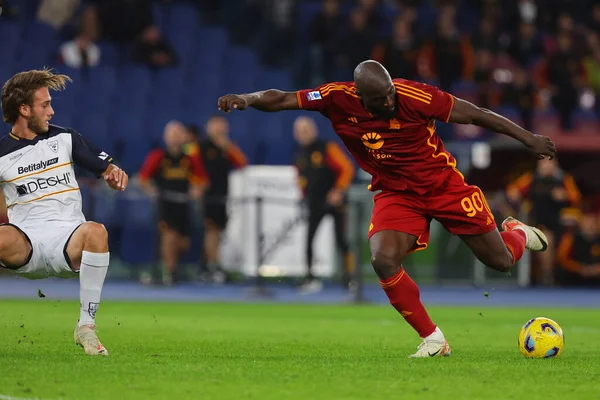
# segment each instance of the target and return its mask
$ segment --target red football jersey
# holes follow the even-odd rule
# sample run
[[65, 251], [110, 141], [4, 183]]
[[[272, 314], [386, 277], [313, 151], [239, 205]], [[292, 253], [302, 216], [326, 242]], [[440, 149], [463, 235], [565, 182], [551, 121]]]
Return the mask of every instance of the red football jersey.
[[320, 112], [330, 120], [335, 131], [363, 170], [372, 175], [371, 190], [409, 191], [424, 194], [436, 187], [451, 173], [456, 171], [456, 160], [445, 150], [442, 141], [436, 133], [435, 120], [448, 121], [454, 104], [453, 96], [434, 87], [422, 83], [401, 79], [394, 79], [398, 104], [398, 111], [395, 118], [385, 119], [375, 117], [364, 109], [356, 93], [356, 88], [353, 82], [336, 82], [297, 92], [297, 99], [300, 108]]

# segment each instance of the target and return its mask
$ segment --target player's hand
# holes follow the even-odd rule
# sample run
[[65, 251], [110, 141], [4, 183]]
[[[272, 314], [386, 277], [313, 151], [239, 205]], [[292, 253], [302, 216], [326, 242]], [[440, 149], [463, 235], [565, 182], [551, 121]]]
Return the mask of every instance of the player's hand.
[[561, 187], [557, 187], [553, 189], [551, 193], [552, 197], [555, 201], [562, 202], [566, 200], [567, 198], [567, 193], [565, 189]]
[[341, 205], [343, 203], [344, 195], [343, 191], [342, 191], [338, 189], [333, 189], [328, 192], [327, 197], [327, 202], [331, 205], [336, 207]]
[[216, 136], [212, 138], [213, 141], [216, 146], [222, 150], [224, 150], [228, 149], [231, 144], [231, 142], [227, 136], [225, 135], [216, 135]]
[[247, 109], [249, 105], [247, 99], [243, 95], [229, 94], [219, 98], [218, 103], [218, 109], [225, 112], [230, 112], [232, 109], [243, 110]]
[[189, 194], [192, 199], [192, 200], [196, 201], [200, 200], [203, 196], [206, 189], [206, 185], [192, 185], [190, 188]]
[[532, 139], [525, 143], [527, 149], [539, 159], [547, 158], [552, 159], [556, 156], [557, 151], [555, 145], [550, 138], [540, 135], [533, 135]]
[[600, 275], [599, 273], [596, 265], [583, 265], [581, 269], [580, 274], [582, 277], [588, 278], [592, 278], [597, 276]]
[[105, 181], [110, 188], [116, 190], [124, 191], [127, 186], [128, 182], [128, 175], [121, 169], [113, 164], [111, 164], [112, 168], [103, 176]]

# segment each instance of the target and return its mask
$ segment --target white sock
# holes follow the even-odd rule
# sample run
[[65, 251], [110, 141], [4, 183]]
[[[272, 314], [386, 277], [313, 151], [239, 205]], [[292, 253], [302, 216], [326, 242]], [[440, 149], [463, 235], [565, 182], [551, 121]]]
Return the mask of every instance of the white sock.
[[83, 251], [79, 275], [80, 275], [80, 316], [78, 326], [87, 325], [95, 325], [95, 316], [100, 302], [103, 285], [107, 272], [110, 256], [109, 252], [103, 253], [95, 253]]
[[424, 338], [424, 340], [433, 341], [443, 341], [446, 339], [445, 338], [442, 332], [439, 327], [436, 326], [436, 328], [433, 333], [428, 336]]

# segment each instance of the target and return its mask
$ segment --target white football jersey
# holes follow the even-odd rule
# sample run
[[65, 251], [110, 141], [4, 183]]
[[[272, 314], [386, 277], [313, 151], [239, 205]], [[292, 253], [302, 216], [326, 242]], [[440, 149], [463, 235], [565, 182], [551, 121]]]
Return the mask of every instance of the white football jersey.
[[85, 221], [82, 209], [82, 200], [74, 169], [74, 163], [99, 176], [106, 170], [112, 160], [110, 156], [89, 143], [77, 132], [71, 129], [50, 125], [48, 132], [30, 141], [10, 134], [0, 139], [0, 185], [6, 200], [9, 222], [20, 227], [38, 228], [49, 223], [59, 225], [81, 223]]

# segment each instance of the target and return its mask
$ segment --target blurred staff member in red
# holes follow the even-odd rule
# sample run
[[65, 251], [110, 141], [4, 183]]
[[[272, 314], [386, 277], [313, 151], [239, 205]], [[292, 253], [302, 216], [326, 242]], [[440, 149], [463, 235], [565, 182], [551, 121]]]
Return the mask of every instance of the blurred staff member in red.
[[516, 203], [526, 200], [530, 203], [530, 223], [543, 231], [548, 239], [548, 251], [538, 254], [539, 266], [533, 278], [534, 283], [549, 286], [553, 284], [555, 260], [555, 247], [556, 239], [561, 233], [562, 229], [561, 212], [564, 216], [569, 209], [577, 209], [581, 200], [581, 195], [572, 176], [560, 169], [557, 158], [551, 160], [545, 159], [538, 161], [536, 172], [528, 172], [507, 187], [507, 194], [510, 201]]
[[226, 228], [228, 217], [226, 207], [229, 188], [229, 175], [232, 170], [245, 167], [248, 163], [247, 158], [238, 146], [231, 142], [229, 138], [229, 126], [227, 120], [220, 116], [212, 116], [206, 124], [206, 138], [198, 142], [199, 130], [193, 127], [188, 127], [191, 143], [188, 147], [188, 154], [194, 157], [199, 155], [209, 178], [210, 183], [204, 197], [204, 256], [206, 269], [212, 276], [212, 280], [219, 283], [223, 283], [226, 277], [221, 266], [219, 255], [219, 245], [222, 233]]
[[560, 268], [557, 275], [557, 279], [561, 286], [589, 286], [600, 287], [600, 235], [598, 231], [597, 217], [594, 213], [587, 212], [582, 217], [580, 221], [579, 228], [572, 232], [565, 233], [561, 239], [558, 248], [558, 259]]
[[346, 205], [347, 207], [346, 191], [353, 179], [355, 171], [352, 163], [345, 153], [336, 143], [319, 139], [317, 128], [313, 119], [306, 117], [298, 117], [294, 124], [294, 137], [300, 146], [295, 163], [298, 170], [298, 183], [303, 194], [308, 213], [308, 234], [306, 246], [307, 275], [305, 281], [300, 287], [300, 291], [304, 293], [313, 293], [322, 290], [322, 282], [315, 278], [312, 269], [313, 261], [313, 241], [321, 221], [325, 215], [332, 215], [334, 220], [336, 245], [344, 256], [344, 262], [343, 281], [345, 288], [349, 287], [355, 264], [354, 255], [350, 252], [346, 234], [347, 225]]
[[160, 252], [164, 268], [163, 283], [169, 285], [177, 280], [176, 271], [180, 256], [188, 250], [190, 245], [189, 239], [192, 217], [190, 210], [190, 199], [199, 200], [208, 182], [208, 177], [199, 157], [192, 157], [184, 153], [184, 146], [187, 139], [185, 126], [178, 121], [171, 121], [166, 125], [164, 135], [165, 148], [153, 150], [148, 155], [139, 173], [139, 180], [144, 191], [158, 200], [158, 206], [160, 241]]

